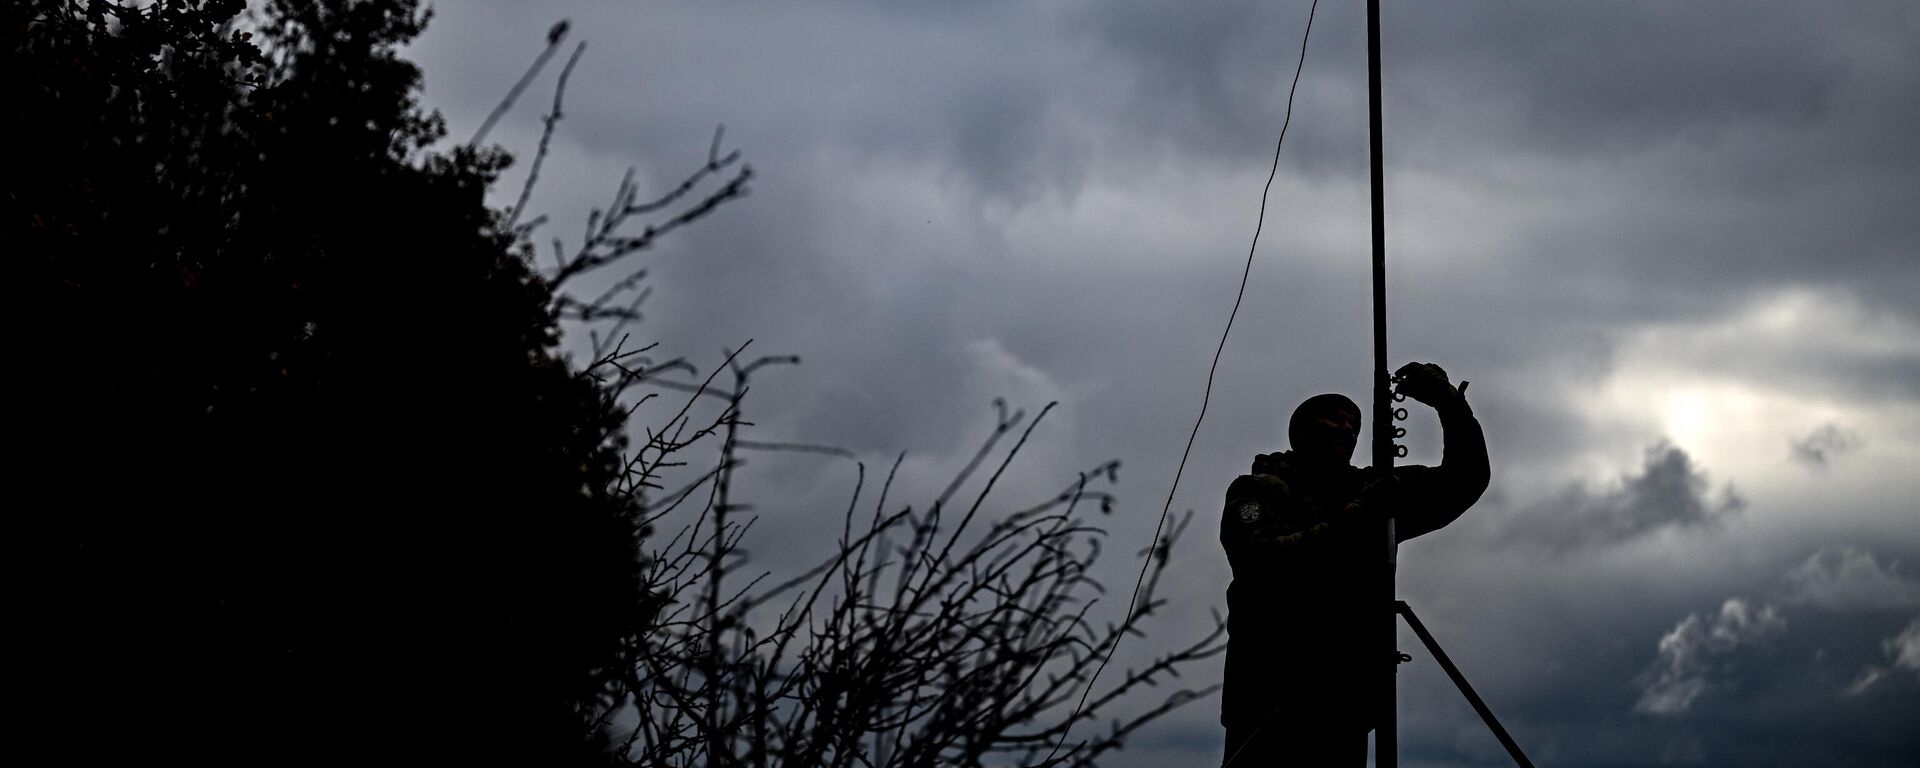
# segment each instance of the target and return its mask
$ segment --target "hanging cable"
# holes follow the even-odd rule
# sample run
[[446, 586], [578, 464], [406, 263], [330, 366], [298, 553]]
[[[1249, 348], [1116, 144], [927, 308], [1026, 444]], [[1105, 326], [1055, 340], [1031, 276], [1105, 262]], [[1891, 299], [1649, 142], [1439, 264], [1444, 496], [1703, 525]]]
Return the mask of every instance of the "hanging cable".
[[[1300, 81], [1318, 0], [1313, 0], [1303, 33], [1299, 56], [1285, 106], [1283, 121], [1276, 144], [1270, 173], [1263, 188], [1256, 226], [1232, 309], [1211, 361], [1199, 413], [1185, 446], [1149, 548], [1159, 542], [1180, 480], [1208, 408], [1218, 364], [1244, 297], [1263, 225], [1268, 196], [1277, 172], [1280, 154], [1291, 118], [1295, 94]], [[1124, 632], [1116, 634], [1105, 655], [1090, 677], [1058, 740], [1044, 762], [1049, 764], [1066, 740], [1098, 677], [1111, 660], [1123, 636]], [[1138, 608], [1138, 597], [1152, 560], [1150, 555], [1145, 558], [1129, 599], [1128, 613], [1123, 627], [1131, 623]]]

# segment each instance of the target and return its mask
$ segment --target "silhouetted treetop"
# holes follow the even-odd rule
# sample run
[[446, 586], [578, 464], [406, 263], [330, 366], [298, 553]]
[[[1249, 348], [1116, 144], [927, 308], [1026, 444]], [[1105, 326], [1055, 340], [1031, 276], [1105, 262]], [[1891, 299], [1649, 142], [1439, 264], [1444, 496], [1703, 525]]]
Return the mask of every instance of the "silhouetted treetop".
[[246, 20], [241, 2], [9, 3], [4, 15], [8, 133], [0, 248], [12, 262], [16, 378], [25, 384], [15, 441], [26, 491], [15, 508], [29, 597], [9, 623], [27, 638], [50, 739], [110, 759], [190, 754], [198, 762], [299, 762], [371, 755], [439, 761], [540, 755], [543, 762], [598, 759], [596, 703], [621, 672], [622, 643], [641, 629], [649, 609], [638, 586], [636, 498], [622, 491], [624, 410], [558, 356], [554, 297], [482, 198], [509, 158], [486, 148], [429, 152], [442, 123], [418, 105], [419, 70], [395, 54], [427, 21], [415, 2], [281, 2]]

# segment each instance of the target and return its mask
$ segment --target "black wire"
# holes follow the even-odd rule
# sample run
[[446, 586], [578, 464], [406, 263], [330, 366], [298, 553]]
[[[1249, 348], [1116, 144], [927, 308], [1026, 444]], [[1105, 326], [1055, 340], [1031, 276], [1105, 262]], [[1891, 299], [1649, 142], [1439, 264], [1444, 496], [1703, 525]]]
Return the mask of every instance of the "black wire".
[[[1264, 224], [1264, 216], [1271, 185], [1276, 177], [1280, 153], [1291, 118], [1294, 99], [1301, 76], [1318, 0], [1313, 0], [1302, 39], [1299, 57], [1288, 95], [1282, 125], [1275, 149], [1270, 174], [1263, 189], [1256, 226], [1234, 304], [1211, 362], [1199, 414], [1191, 431], [1158, 522], [1152, 543], [1158, 542], [1165, 525], [1181, 477], [1207, 411], [1218, 364], [1245, 294], [1260, 234]], [[1107, 653], [1090, 678], [1060, 738], [1046, 760], [1051, 761], [1064, 742], [1087, 699], [1095, 681], [1110, 661], [1124, 633], [1116, 636]], [[1129, 600], [1129, 612], [1123, 627], [1134, 619], [1140, 590], [1153, 558], [1146, 557]]]

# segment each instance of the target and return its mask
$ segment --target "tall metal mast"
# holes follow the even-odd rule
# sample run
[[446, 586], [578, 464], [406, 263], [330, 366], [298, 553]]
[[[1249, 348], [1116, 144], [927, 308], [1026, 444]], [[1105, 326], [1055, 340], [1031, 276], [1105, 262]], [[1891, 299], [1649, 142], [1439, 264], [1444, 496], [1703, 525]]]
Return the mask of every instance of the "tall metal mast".
[[[1369, 97], [1369, 139], [1370, 149], [1374, 366], [1372, 464], [1377, 472], [1391, 472], [1396, 453], [1386, 346], [1385, 238], [1383, 193], [1380, 49], [1378, 25], [1378, 0], [1367, 0], [1367, 42]], [[1377, 622], [1383, 643], [1370, 672], [1377, 676], [1364, 684], [1378, 687], [1378, 702], [1382, 709], [1377, 722], [1374, 746], [1376, 768], [1397, 767], [1397, 622], [1395, 584], [1397, 545], [1394, 520], [1389, 517], [1384, 526], [1385, 560], [1382, 564]]]

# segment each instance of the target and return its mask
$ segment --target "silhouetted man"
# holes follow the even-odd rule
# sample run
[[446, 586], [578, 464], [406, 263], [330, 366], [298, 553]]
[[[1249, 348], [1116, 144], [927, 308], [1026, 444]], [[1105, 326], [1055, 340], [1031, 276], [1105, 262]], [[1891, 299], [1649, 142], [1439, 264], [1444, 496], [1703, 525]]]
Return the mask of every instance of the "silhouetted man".
[[1378, 677], [1393, 651], [1383, 639], [1389, 606], [1384, 605], [1385, 519], [1395, 516], [1397, 539], [1404, 541], [1447, 525], [1474, 503], [1489, 483], [1489, 469], [1483, 433], [1465, 400], [1438, 366], [1413, 362], [1399, 369], [1398, 392], [1435, 408], [1444, 430], [1444, 457], [1439, 467], [1398, 466], [1387, 479], [1349, 464], [1360, 433], [1361, 411], [1349, 398], [1336, 394], [1315, 395], [1296, 408], [1289, 423], [1290, 452], [1256, 455], [1251, 474], [1238, 477], [1228, 490], [1220, 535], [1235, 577], [1228, 591], [1230, 633], [1221, 720], [1227, 731], [1226, 758], [1236, 768], [1282, 765], [1316, 766], [1365, 764], [1368, 733], [1384, 704], [1376, 695]]

